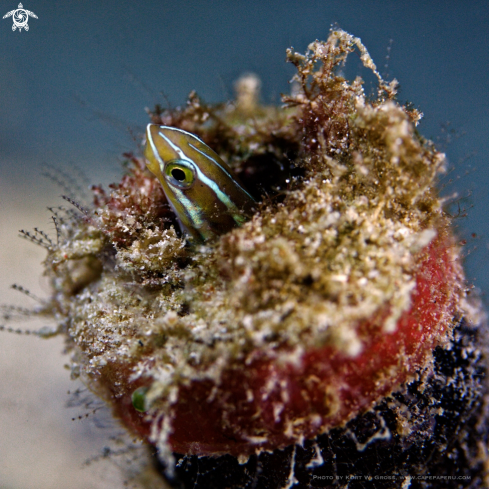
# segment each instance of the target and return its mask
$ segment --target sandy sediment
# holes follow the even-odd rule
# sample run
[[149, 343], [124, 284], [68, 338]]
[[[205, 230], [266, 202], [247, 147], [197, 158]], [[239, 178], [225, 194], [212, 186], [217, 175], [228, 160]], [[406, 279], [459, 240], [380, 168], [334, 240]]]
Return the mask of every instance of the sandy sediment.
[[[72, 418], [90, 412], [82, 406], [68, 409], [67, 405], [73, 397], [67, 393], [83, 386], [70, 380], [63, 366], [68, 358], [62, 354], [63, 338], [55, 338], [47, 342], [36, 337], [0, 332], [0, 434], [0, 487], [11, 489], [48, 489], [59, 487], [64, 489], [117, 488], [122, 486], [121, 473], [111, 464], [101, 462], [88, 468], [84, 467], [84, 461], [99, 454], [113, 430], [94, 427], [94, 416], [72, 422]], [[40, 184], [38, 175], [32, 175], [32, 181], [18, 181], [19, 177], [8, 177], [1, 170], [0, 178], [0, 303], [31, 307], [36, 305], [35, 301], [12, 289], [14, 283], [21, 285], [40, 297], [46, 297], [49, 292], [47, 281], [43, 280], [41, 263], [45, 256], [44, 249], [18, 237], [18, 230], [39, 227], [52, 235], [53, 227], [46, 205], [60, 204], [60, 190], [48, 183]], [[0, 324], [16, 328], [35, 330], [50, 323], [39, 318], [5, 322], [2, 317]]]

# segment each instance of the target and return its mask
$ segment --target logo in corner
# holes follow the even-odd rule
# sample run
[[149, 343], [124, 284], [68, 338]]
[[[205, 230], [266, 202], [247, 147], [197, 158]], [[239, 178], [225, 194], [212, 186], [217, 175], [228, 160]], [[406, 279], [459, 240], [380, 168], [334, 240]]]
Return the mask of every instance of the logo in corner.
[[7, 13], [3, 17], [3, 19], [7, 18], [12, 16], [13, 20], [12, 30], [14, 31], [18, 28], [20, 33], [23, 27], [27, 31], [29, 30], [28, 21], [29, 17], [37, 19], [37, 15], [30, 11], [24, 9], [22, 3], [19, 3], [18, 8]]

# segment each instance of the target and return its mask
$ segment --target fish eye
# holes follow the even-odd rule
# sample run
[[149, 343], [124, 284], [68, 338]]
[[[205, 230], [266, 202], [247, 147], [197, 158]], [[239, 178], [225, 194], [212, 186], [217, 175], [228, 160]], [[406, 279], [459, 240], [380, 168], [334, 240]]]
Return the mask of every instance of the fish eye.
[[175, 160], [166, 164], [164, 171], [167, 181], [172, 185], [179, 188], [183, 189], [188, 188], [194, 183], [195, 177], [195, 170], [193, 165], [191, 162], [184, 160]]
[[179, 168], [174, 168], [171, 170], [171, 174], [173, 178], [180, 182], [184, 182], [186, 177], [185, 172]]

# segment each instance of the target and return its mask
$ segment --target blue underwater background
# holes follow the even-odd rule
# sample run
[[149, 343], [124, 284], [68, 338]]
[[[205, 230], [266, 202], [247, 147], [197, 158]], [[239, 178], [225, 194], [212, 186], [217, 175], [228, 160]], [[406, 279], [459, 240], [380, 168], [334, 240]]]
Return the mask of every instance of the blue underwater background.
[[[444, 190], [448, 193], [458, 192], [462, 198], [470, 191], [471, 209], [467, 218], [457, 223], [464, 229], [481, 237], [473, 245], [478, 247], [477, 260], [468, 260], [469, 277], [484, 290], [489, 290], [489, 277], [481, 264], [488, 258], [489, 219], [484, 218], [488, 201], [489, 157], [489, 50], [487, 42], [489, 31], [489, 7], [486, 1], [354, 1], [350, 0], [266, 1], [133, 1], [73, 2], [31, 0], [23, 6], [36, 13], [38, 19], [29, 19], [30, 32], [13, 32], [11, 17], [0, 21], [0, 181], [19, 180], [29, 185], [40, 185], [37, 169], [42, 161], [65, 167], [75, 164], [86, 172], [93, 182], [116, 180], [121, 152], [137, 149], [136, 142], [147, 120], [144, 108], [168, 101], [172, 106], [184, 103], [189, 92], [194, 90], [207, 101], [216, 102], [233, 97], [232, 83], [241, 73], [252, 71], [262, 77], [264, 102], [280, 103], [280, 94], [288, 91], [293, 67], [285, 62], [285, 48], [292, 46], [303, 53], [311, 41], [326, 38], [331, 25], [337, 25], [362, 39], [381, 72], [401, 83], [400, 100], [411, 102], [425, 114], [419, 129], [422, 134], [438, 142], [456, 170], [449, 176], [462, 178]], [[363, 74], [358, 57], [352, 56], [349, 63], [349, 74]], [[16, 7], [16, 1], [0, 0], [0, 6], [6, 12]], [[389, 49], [388, 68], [384, 67]]]
[[[48, 293], [46, 284], [37, 278], [41, 269], [32, 267], [43, 259], [43, 252], [17, 238], [17, 229], [37, 225], [52, 232], [46, 205], [60, 205], [62, 190], [40, 176], [44, 162], [70, 171], [74, 165], [87, 174], [92, 183], [118, 181], [123, 152], [138, 151], [139, 139], [148, 120], [144, 108], [159, 104], [182, 105], [192, 89], [209, 103], [233, 98], [233, 82], [244, 72], [255, 72], [262, 80], [262, 100], [267, 103], [280, 103], [280, 94], [288, 92], [294, 67], [285, 63], [285, 49], [291, 46], [303, 53], [313, 39], [326, 39], [331, 25], [336, 25], [362, 39], [382, 74], [400, 81], [400, 102], [410, 101], [425, 114], [418, 130], [447, 153], [451, 170], [441, 181], [443, 195], [460, 195], [452, 208], [464, 216], [455, 221], [460, 239], [465, 239], [466, 268], [469, 281], [479, 289], [484, 300], [489, 301], [489, 118], [489, 6], [486, 1], [424, 0], [372, 0], [242, 1], [218, 0], [170, 2], [166, 0], [136, 2], [126, 0], [82, 1], [24, 0], [24, 7], [39, 16], [29, 20], [29, 31], [12, 31], [12, 18], [0, 19], [0, 260], [0, 302], [15, 300], [9, 284], [31, 282], [39, 294]], [[39, 339], [14, 338], [0, 336], [0, 378], [9, 380], [12, 390], [0, 394], [0, 432], [8, 433], [0, 444], [0, 488], [56, 487], [75, 488], [121, 487], [114, 476], [93, 475], [92, 469], [79, 470], [84, 458], [93, 455], [105, 443], [88, 424], [70, 423], [72, 413], [64, 410], [66, 389], [73, 388], [62, 369], [61, 340], [39, 344]], [[357, 55], [350, 56], [346, 75], [367, 75], [366, 92], [375, 90], [374, 81], [362, 67]], [[0, 0], [0, 17], [17, 6], [17, 0]], [[50, 439], [49, 450], [41, 450], [41, 442]], [[26, 393], [25, 382], [31, 382], [32, 395]], [[38, 380], [32, 380], [32, 370], [40, 371]], [[46, 374], [48, 362], [56, 373]], [[30, 480], [22, 471], [36, 474]]]

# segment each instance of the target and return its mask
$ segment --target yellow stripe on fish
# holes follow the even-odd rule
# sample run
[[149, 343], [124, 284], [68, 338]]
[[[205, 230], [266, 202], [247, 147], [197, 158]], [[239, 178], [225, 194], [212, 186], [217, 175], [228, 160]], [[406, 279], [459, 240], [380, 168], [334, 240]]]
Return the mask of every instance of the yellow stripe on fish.
[[196, 136], [181, 129], [154, 124], [148, 124], [146, 134], [146, 145], [144, 153], [148, 169], [159, 179], [167, 199], [178, 219], [184, 232], [199, 242], [221, 235], [242, 224], [251, 217], [256, 202], [242, 187], [226, 163], [209, 147]]

